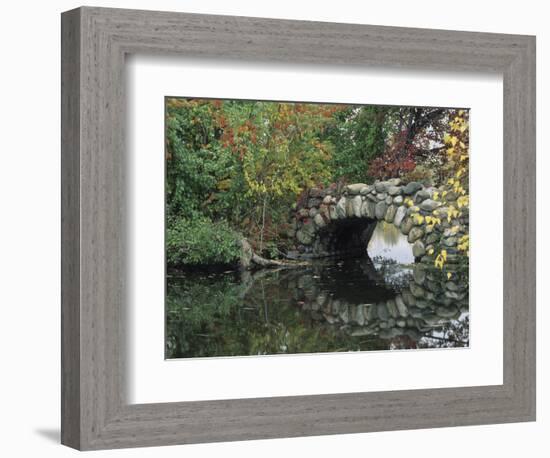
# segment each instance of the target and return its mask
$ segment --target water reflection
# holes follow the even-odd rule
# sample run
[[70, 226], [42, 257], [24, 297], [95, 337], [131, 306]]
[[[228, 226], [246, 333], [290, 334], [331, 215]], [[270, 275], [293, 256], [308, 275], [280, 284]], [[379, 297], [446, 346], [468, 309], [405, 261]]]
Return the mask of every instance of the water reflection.
[[412, 253], [412, 249], [406, 238], [395, 225], [382, 221], [378, 223], [367, 248], [369, 256], [374, 259], [378, 258], [387, 259], [391, 259], [400, 264], [410, 264], [414, 262], [414, 257]]
[[456, 267], [449, 278], [438, 270], [413, 262], [410, 246], [405, 240], [381, 225], [369, 249], [370, 257], [340, 260], [327, 259], [302, 268], [273, 270], [265, 269], [255, 272], [228, 272], [220, 274], [191, 274], [169, 277], [167, 283], [167, 333], [166, 350], [168, 358], [323, 352], [453, 347], [467, 346], [469, 342], [468, 287], [467, 267]]

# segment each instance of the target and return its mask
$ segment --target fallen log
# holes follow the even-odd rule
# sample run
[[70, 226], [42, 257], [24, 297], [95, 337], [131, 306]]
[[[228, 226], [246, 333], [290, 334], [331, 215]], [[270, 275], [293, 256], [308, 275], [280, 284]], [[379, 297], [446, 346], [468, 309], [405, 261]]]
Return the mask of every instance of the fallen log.
[[267, 267], [290, 268], [310, 265], [310, 263], [306, 261], [293, 261], [273, 260], [262, 257], [254, 252], [250, 244], [246, 239], [241, 239], [241, 248], [242, 246], [240, 264], [243, 269], [252, 269], [256, 267]]

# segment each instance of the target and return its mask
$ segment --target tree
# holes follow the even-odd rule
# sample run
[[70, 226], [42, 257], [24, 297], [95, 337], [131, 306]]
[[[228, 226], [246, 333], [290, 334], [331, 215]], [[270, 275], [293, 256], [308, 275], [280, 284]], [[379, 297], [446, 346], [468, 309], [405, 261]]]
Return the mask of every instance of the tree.
[[383, 106], [341, 106], [334, 114], [334, 122], [328, 125], [323, 137], [334, 145], [334, 152], [330, 164], [333, 181], [342, 180], [348, 182], [363, 182], [369, 179], [369, 163], [384, 152], [386, 134], [385, 119], [391, 108]]
[[395, 107], [388, 110], [385, 122], [385, 129], [387, 137], [385, 152], [370, 163], [370, 174], [375, 178], [384, 179], [394, 177], [404, 177], [415, 169], [418, 164], [428, 168], [428, 174], [437, 169], [441, 166], [443, 145], [442, 140], [448, 120], [448, 109], [424, 107]]

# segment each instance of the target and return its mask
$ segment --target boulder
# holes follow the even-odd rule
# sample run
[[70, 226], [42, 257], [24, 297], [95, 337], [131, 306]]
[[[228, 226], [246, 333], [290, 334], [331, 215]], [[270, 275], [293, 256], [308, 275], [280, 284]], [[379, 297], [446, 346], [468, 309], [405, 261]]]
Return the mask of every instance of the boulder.
[[399, 227], [400, 227], [401, 232], [405, 235], [408, 235], [414, 225], [414, 222], [412, 218], [407, 218], [403, 220]]
[[408, 242], [410, 243], [414, 243], [414, 242], [422, 237], [424, 233], [424, 231], [421, 227], [417, 226], [413, 227], [412, 228], [408, 234]]
[[423, 256], [425, 253], [426, 252], [424, 244], [420, 240], [416, 240], [418, 241], [414, 242], [412, 250], [413, 251], [413, 255], [418, 258], [419, 257]]
[[399, 186], [401, 183], [401, 179], [399, 178], [394, 178], [387, 180], [388, 185], [393, 186]]
[[362, 202], [361, 213], [363, 217], [371, 218], [375, 218], [375, 206], [374, 202], [367, 200]]
[[319, 213], [315, 215], [314, 220], [315, 224], [320, 228], [324, 227], [326, 224], [323, 216]]
[[385, 217], [385, 221], [389, 223], [393, 222], [394, 219], [396, 214], [397, 209], [395, 205], [390, 205], [387, 210], [386, 213]]
[[383, 201], [381, 201], [376, 204], [375, 209], [375, 215], [378, 220], [382, 220], [385, 216], [387, 208], [387, 204]]
[[457, 238], [455, 237], [448, 237], [443, 239], [443, 244], [448, 247], [452, 247], [456, 245], [457, 243]]
[[346, 205], [346, 216], [349, 218], [354, 216], [354, 212], [353, 201], [352, 203], [353, 198], [349, 197], [351, 198], [347, 198]]
[[427, 199], [431, 199], [432, 195], [432, 194], [431, 190], [425, 189], [418, 191], [415, 196], [415, 203], [419, 203]]
[[386, 301], [386, 306], [390, 315], [392, 318], [396, 318], [399, 316], [399, 312], [395, 301], [392, 299], [390, 299]]
[[336, 206], [336, 214], [337, 218], [342, 219], [346, 217], [346, 199], [345, 197], [341, 197]]
[[420, 209], [429, 212], [431, 212], [436, 209], [442, 205], [440, 202], [430, 199], [426, 199], [419, 205]]
[[447, 290], [452, 291], [458, 291], [459, 289], [458, 285], [455, 283], [451, 281], [447, 281], [445, 285]]
[[357, 308], [355, 316], [355, 321], [356, 321], [358, 325], [362, 326], [365, 324], [366, 320], [366, 306], [363, 304], [361, 304], [357, 306]]
[[395, 196], [401, 194], [402, 190], [402, 188], [398, 186], [389, 186], [387, 189], [388, 194], [391, 196]]
[[373, 320], [377, 319], [378, 315], [377, 314], [377, 305], [375, 304], [367, 304], [367, 314], [366, 316], [369, 321], [373, 321]]
[[417, 263], [417, 264], [414, 265], [413, 270], [413, 276], [414, 280], [417, 284], [421, 285], [425, 282], [426, 278], [426, 273], [425, 269], [423, 265]]
[[389, 317], [389, 313], [387, 308], [385, 304], [380, 302], [377, 306], [377, 314], [378, 318], [382, 321], [388, 321]]
[[398, 296], [395, 298], [395, 302], [400, 316], [406, 318], [409, 314], [408, 309], [402, 297], [403, 296]]
[[362, 195], [366, 195], [370, 193], [374, 190], [374, 186], [370, 185], [364, 186], [366, 187], [361, 188], [360, 193]]
[[458, 310], [454, 307], [438, 307], [435, 312], [437, 316], [438, 316], [442, 318], [452, 318], [459, 313]]
[[414, 297], [409, 290], [405, 289], [404, 289], [401, 294], [401, 296], [406, 305], [410, 307], [416, 305], [416, 301]]
[[310, 198], [307, 203], [307, 206], [311, 208], [312, 207], [317, 207], [322, 203], [322, 199], [318, 198]]
[[[419, 298], [423, 298], [425, 294], [425, 293], [424, 289], [415, 283], [411, 282], [409, 286], [409, 288], [413, 296], [418, 299]], [[420, 307], [420, 305], [417, 300], [417, 306]]]
[[361, 213], [362, 199], [360, 195], [356, 195], [351, 199], [353, 214], [354, 216], [359, 218], [361, 217]]
[[393, 223], [398, 227], [400, 226], [406, 214], [406, 207], [404, 206], [399, 206], [396, 211]]
[[421, 183], [412, 181], [414, 182], [409, 182], [403, 189], [403, 193], [407, 195], [411, 195], [423, 188], [423, 186]]
[[331, 220], [335, 220], [338, 219], [338, 214], [335, 205], [330, 205], [328, 208], [329, 215]]
[[351, 184], [346, 186], [346, 191], [351, 195], [355, 195], [360, 194], [360, 193], [363, 189], [367, 187], [367, 185], [363, 183], [358, 183], [354, 184]]

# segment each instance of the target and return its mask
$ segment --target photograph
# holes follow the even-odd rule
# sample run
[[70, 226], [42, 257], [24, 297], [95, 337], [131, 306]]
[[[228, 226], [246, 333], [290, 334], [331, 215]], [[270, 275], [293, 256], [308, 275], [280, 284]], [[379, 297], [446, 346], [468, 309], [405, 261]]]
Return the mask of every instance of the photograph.
[[469, 108], [457, 107], [388, 106], [285, 101], [219, 99], [167, 96], [165, 102], [165, 359], [470, 347], [469, 321]]

